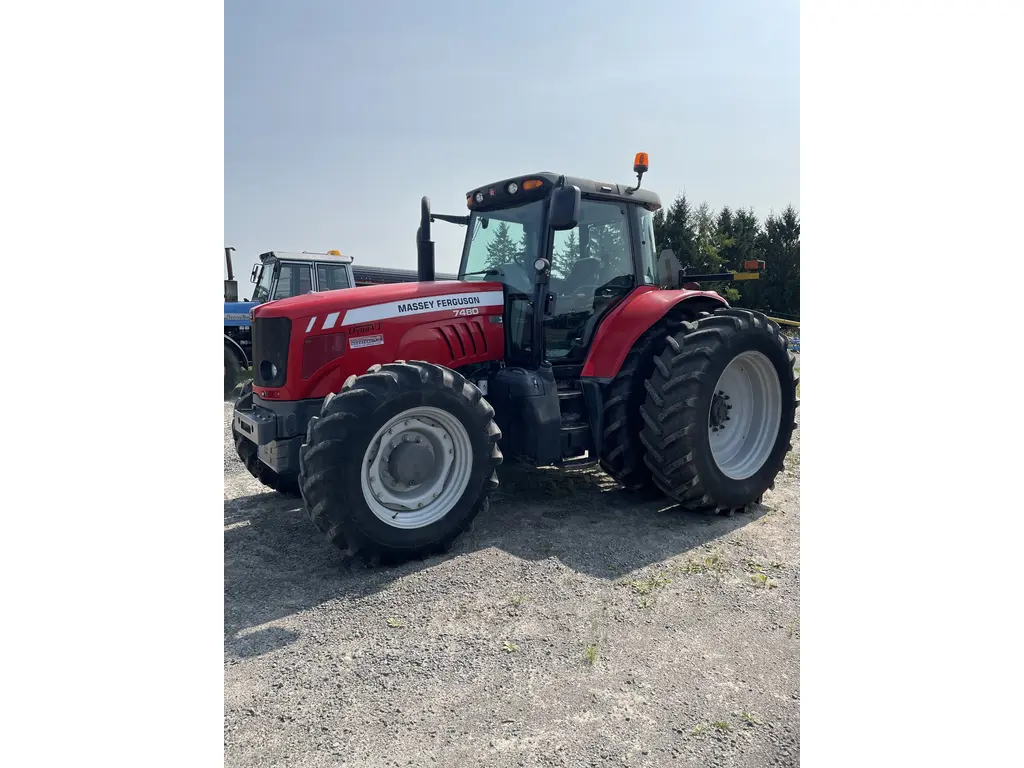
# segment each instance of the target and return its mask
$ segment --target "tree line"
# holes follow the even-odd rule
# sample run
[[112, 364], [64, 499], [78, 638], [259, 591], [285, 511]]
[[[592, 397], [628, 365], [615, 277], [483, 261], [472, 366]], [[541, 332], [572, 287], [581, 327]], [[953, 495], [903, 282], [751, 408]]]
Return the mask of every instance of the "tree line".
[[733, 305], [758, 310], [788, 318], [798, 318], [800, 302], [800, 222], [798, 213], [790, 204], [778, 214], [771, 213], [761, 222], [750, 209], [733, 210], [727, 206], [715, 213], [706, 202], [695, 208], [682, 193], [667, 207], [656, 212], [654, 219], [655, 238], [658, 250], [672, 249], [684, 269], [691, 274], [733, 272], [742, 271], [744, 261], [756, 259], [766, 262], [766, 270], [760, 279], [737, 282], [702, 283], [702, 288], [716, 290]]

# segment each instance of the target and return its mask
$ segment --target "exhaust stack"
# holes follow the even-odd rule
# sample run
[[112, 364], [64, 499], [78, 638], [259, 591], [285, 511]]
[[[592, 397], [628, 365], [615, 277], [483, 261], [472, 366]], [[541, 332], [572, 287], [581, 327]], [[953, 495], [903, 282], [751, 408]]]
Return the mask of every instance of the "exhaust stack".
[[435, 278], [435, 264], [434, 243], [430, 238], [430, 226], [431, 222], [429, 197], [424, 196], [421, 200], [421, 222], [417, 234], [417, 269], [419, 282], [433, 282]]

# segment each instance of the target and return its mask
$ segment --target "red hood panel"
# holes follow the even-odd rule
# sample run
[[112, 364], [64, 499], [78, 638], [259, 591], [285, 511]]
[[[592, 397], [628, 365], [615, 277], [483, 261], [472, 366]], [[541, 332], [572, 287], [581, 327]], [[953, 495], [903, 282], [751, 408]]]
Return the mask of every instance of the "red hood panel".
[[399, 359], [428, 360], [453, 369], [504, 358], [503, 287], [500, 283], [447, 281], [367, 286], [306, 295], [263, 304], [253, 310], [256, 320], [284, 316], [291, 321], [286, 382], [281, 388], [259, 387], [253, 390], [261, 397], [278, 400], [297, 400], [315, 398], [339, 391], [349, 374], [364, 374], [372, 365]]

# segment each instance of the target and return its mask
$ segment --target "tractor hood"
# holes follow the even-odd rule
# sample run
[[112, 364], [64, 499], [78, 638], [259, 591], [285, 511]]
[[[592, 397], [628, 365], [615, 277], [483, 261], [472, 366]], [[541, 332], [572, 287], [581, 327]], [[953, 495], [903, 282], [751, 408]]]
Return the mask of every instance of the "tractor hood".
[[427, 314], [465, 307], [494, 305], [496, 297], [500, 306], [503, 287], [500, 283], [484, 282], [435, 281], [366, 286], [316, 293], [273, 301], [256, 307], [253, 312], [253, 318], [287, 317], [294, 322], [309, 318], [331, 318], [330, 327], [340, 327], [370, 320], [377, 320], [408, 315]]

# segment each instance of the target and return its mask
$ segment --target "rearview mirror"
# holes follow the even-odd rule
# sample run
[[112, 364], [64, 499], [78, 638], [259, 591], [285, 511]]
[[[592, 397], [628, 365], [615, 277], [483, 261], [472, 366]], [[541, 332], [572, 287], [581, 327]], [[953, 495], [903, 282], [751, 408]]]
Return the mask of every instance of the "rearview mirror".
[[257, 282], [257, 276], [259, 268], [259, 265], [254, 265], [251, 272], [250, 277], [250, 281], [254, 283]]
[[555, 231], [563, 231], [577, 228], [580, 213], [581, 189], [575, 186], [563, 186], [555, 189], [552, 195], [550, 203], [549, 224], [550, 228]]

